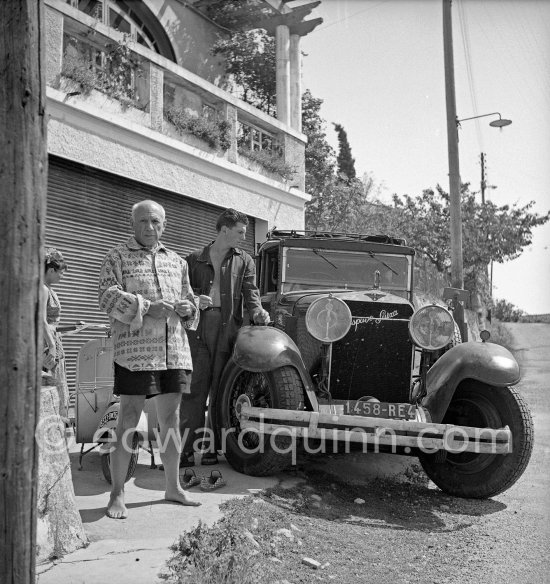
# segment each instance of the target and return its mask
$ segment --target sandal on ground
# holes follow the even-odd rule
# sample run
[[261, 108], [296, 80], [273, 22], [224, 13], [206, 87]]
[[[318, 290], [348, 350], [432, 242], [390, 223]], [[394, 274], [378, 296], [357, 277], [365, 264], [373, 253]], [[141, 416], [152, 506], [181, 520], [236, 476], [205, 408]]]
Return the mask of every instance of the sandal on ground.
[[183, 488], [187, 489], [197, 485], [201, 483], [201, 478], [196, 475], [193, 469], [187, 468], [180, 479], [180, 483]]
[[201, 490], [206, 491], [210, 491], [221, 488], [226, 485], [226, 483], [222, 476], [220, 471], [216, 470], [212, 470], [210, 477], [205, 476], [201, 477], [201, 482], [200, 486]]
[[218, 464], [218, 459], [216, 454], [214, 453], [205, 453], [201, 458], [201, 465], [213, 465]]

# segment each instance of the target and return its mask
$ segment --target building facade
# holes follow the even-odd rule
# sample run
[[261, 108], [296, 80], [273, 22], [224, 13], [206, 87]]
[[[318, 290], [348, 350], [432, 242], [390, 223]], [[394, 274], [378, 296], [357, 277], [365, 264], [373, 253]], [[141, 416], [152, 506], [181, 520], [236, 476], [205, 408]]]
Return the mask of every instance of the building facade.
[[[46, 34], [46, 65], [49, 165], [46, 243], [61, 249], [70, 267], [58, 289], [63, 309], [63, 325], [80, 321], [103, 323], [107, 321], [97, 308], [97, 275], [105, 252], [130, 234], [129, 215], [133, 204], [148, 197], [164, 205], [169, 220], [163, 241], [182, 256], [215, 238], [215, 219], [223, 207], [234, 207], [251, 218], [246, 248], [251, 252], [270, 228], [304, 229], [304, 205], [310, 198], [305, 192], [305, 137], [301, 132], [300, 37], [314, 29], [321, 19], [303, 21], [317, 2], [295, 11], [278, 0], [254, 0], [262, 25], [276, 38], [277, 118], [272, 117], [219, 88], [225, 74], [224, 62], [210, 52], [217, 39], [230, 33], [210, 17], [218, 0], [45, 0]], [[65, 337], [70, 387], [74, 389], [76, 353], [93, 333]], [[264, 165], [258, 151], [277, 160], [276, 166]]]

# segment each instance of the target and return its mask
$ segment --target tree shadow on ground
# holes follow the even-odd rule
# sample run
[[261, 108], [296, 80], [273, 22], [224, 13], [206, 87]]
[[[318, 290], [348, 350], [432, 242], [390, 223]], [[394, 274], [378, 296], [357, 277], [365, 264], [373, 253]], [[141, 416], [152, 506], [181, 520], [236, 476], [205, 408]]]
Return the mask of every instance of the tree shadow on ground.
[[473, 524], [474, 518], [506, 510], [506, 505], [494, 500], [462, 499], [447, 495], [438, 490], [430, 487], [427, 481], [407, 483], [396, 479], [377, 479], [361, 484], [351, 484], [339, 477], [317, 468], [305, 468], [295, 472], [305, 480], [289, 490], [280, 486], [267, 490], [262, 497], [275, 505], [296, 514], [337, 522], [365, 526], [374, 526], [385, 529], [443, 533], [464, 529]]

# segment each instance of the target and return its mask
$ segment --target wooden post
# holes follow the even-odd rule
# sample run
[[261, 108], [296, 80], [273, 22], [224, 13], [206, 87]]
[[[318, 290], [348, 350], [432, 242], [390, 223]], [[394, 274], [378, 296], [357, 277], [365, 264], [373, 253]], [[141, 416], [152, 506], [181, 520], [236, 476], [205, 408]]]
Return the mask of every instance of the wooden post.
[[452, 287], [457, 288], [463, 288], [462, 228], [461, 215], [461, 203], [458, 140], [454, 71], [452, 29], [451, 0], [443, 0], [443, 23], [445, 78], [446, 98], [449, 171], [450, 220], [451, 226], [451, 267]]
[[[461, 201], [461, 183], [459, 165], [458, 134], [455, 90], [452, 24], [451, 0], [443, 0], [443, 33], [447, 123], [449, 174], [449, 192], [451, 275], [451, 284], [453, 288], [462, 289], [464, 285], [463, 272]], [[459, 326], [463, 342], [468, 340], [467, 326], [464, 320], [464, 309], [461, 302], [457, 302], [452, 315]]]
[[0, 189], [2, 248], [0, 255], [0, 296], [1, 300], [0, 340], [0, 581], [4, 584], [32, 584], [35, 579], [36, 506], [37, 484], [37, 450], [35, 432], [39, 410], [42, 337], [39, 294], [42, 283], [42, 248], [45, 213], [47, 168], [46, 147], [45, 86], [43, 28], [44, 0], [1, 0], [0, 7]]

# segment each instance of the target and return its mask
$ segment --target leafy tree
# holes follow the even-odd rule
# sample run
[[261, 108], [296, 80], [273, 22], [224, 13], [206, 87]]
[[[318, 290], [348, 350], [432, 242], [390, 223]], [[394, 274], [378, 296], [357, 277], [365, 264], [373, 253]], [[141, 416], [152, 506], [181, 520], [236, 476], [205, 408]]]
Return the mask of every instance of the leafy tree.
[[518, 322], [525, 315], [524, 311], [518, 308], [511, 303], [505, 300], [501, 299], [502, 300], [495, 300], [494, 305], [492, 311], [492, 316], [497, 319], [504, 322]]
[[[477, 281], [486, 273], [487, 265], [492, 261], [500, 263], [519, 257], [525, 248], [531, 244], [533, 228], [544, 224], [550, 219], [550, 212], [543, 215], [531, 212], [534, 201], [521, 207], [514, 205], [497, 206], [490, 200], [483, 205], [476, 202], [475, 194], [469, 191], [469, 184], [465, 183], [461, 189], [461, 202], [463, 241], [463, 258], [465, 285], [470, 290], [476, 287]], [[449, 195], [438, 185], [435, 191], [427, 188], [420, 196], [414, 198], [407, 195], [401, 198], [395, 194], [393, 200], [394, 212], [389, 215], [397, 234], [406, 238], [409, 244], [423, 252], [433, 263], [440, 272], [447, 273], [450, 266], [450, 226]]]
[[335, 123], [333, 124], [338, 135], [338, 140], [339, 150], [337, 160], [339, 176], [347, 180], [356, 178], [355, 159], [352, 157], [350, 144], [349, 144], [346, 132], [341, 124]]
[[365, 200], [365, 186], [360, 180], [356, 179], [346, 182], [333, 175], [320, 191], [312, 194], [312, 199], [306, 206], [306, 229], [325, 231], [343, 231], [347, 232], [354, 231], [353, 224], [353, 218], [357, 216]]
[[210, 0], [203, 8], [208, 17], [221, 26], [233, 32], [255, 28], [257, 28], [257, 23], [271, 15], [272, 11], [268, 5], [260, 3], [256, 0]]
[[[337, 165], [336, 154], [326, 139], [326, 123], [320, 116], [322, 100], [314, 97], [307, 89], [302, 98], [302, 129], [308, 140], [305, 154], [306, 190], [312, 197], [305, 210], [307, 229], [353, 231], [353, 225], [361, 215], [361, 209], [374, 185], [372, 178], [365, 181], [355, 178], [354, 162], [345, 131], [340, 125], [340, 147], [343, 171], [346, 181], [342, 181], [336, 174]], [[218, 40], [212, 49], [212, 54], [224, 56], [227, 75], [224, 87], [238, 94], [242, 99], [269, 114], [273, 114], [276, 108], [275, 41], [262, 29], [233, 32], [230, 37]], [[232, 18], [242, 17], [234, 1], [229, 1], [224, 18], [226, 24], [233, 23]]]
[[344, 181], [339, 178], [336, 173], [336, 156], [334, 150], [327, 141], [326, 131], [326, 122], [320, 117], [320, 109], [323, 101], [313, 96], [307, 89], [302, 96], [302, 130], [308, 138], [305, 156], [306, 178], [306, 190], [312, 197], [310, 202], [306, 203], [306, 228], [313, 230], [342, 231], [349, 231], [352, 219], [359, 214], [360, 209], [368, 190], [363, 182], [355, 178]]
[[302, 96], [302, 131], [308, 138], [305, 154], [306, 184], [306, 191], [312, 193], [319, 192], [334, 174], [336, 166], [334, 149], [328, 143], [325, 130], [326, 124], [319, 114], [323, 100], [314, 97], [308, 88]]
[[244, 101], [271, 115], [276, 114], [276, 87], [275, 40], [262, 29], [254, 30], [235, 32], [229, 38], [219, 39], [213, 46], [211, 51], [213, 55], [221, 55], [225, 59], [226, 67], [226, 77], [222, 84], [223, 88], [236, 94]]

